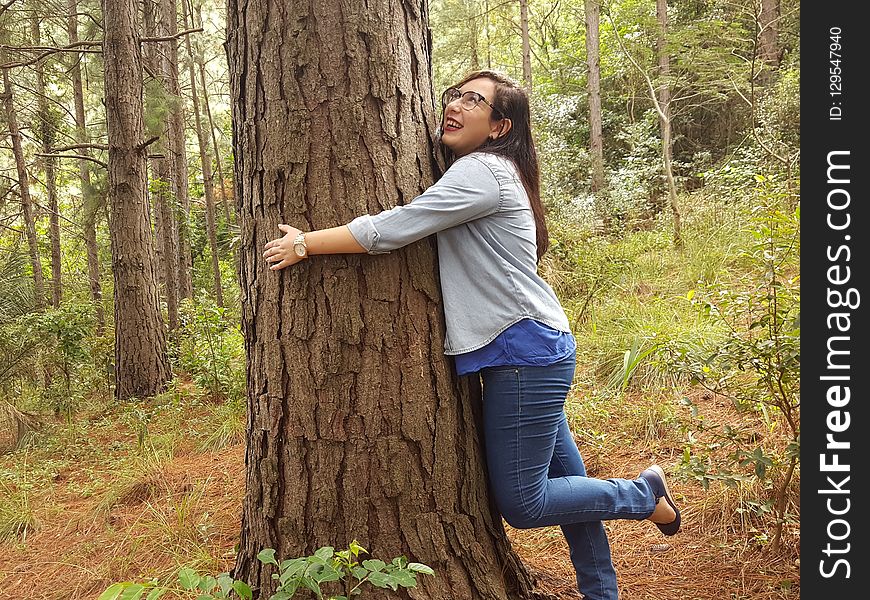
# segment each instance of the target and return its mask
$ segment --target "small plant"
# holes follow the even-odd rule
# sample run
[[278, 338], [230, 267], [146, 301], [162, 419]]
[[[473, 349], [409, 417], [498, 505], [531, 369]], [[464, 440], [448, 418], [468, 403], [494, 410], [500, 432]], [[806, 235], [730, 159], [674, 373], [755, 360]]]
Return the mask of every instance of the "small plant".
[[[410, 562], [404, 556], [396, 557], [389, 564], [377, 559], [359, 560], [359, 554], [368, 552], [354, 540], [347, 549], [336, 552], [333, 547], [321, 547], [313, 555], [280, 561], [275, 558], [275, 549], [263, 549], [257, 557], [264, 565], [274, 565], [279, 571], [271, 576], [278, 581], [278, 587], [268, 600], [291, 600], [298, 590], [308, 590], [319, 600], [346, 600], [361, 595], [365, 584], [384, 589], [413, 588], [417, 585], [416, 574], [434, 575], [434, 571], [425, 564]], [[141, 583], [131, 582], [115, 582], [101, 594], [98, 600], [156, 600], [169, 592], [192, 595], [198, 600], [215, 600], [235, 598], [251, 600], [253, 596], [250, 586], [242, 580], [233, 579], [227, 572], [216, 577], [209, 575], [201, 575], [189, 567], [178, 571], [176, 586], [161, 586], [155, 581]], [[341, 590], [339, 594], [325, 594], [321, 586], [332, 582], [340, 582]]]
[[155, 581], [142, 583], [126, 582], [120, 582], [113, 584], [100, 595], [99, 600], [156, 600], [168, 592], [196, 594], [197, 600], [209, 600], [228, 599], [234, 596], [244, 600], [251, 600], [253, 595], [249, 586], [243, 581], [234, 579], [225, 573], [215, 577], [208, 575], [201, 575], [189, 568], [184, 568], [178, 571], [176, 587], [159, 586]]
[[[368, 552], [354, 540], [348, 549], [336, 552], [333, 547], [322, 547], [311, 556], [277, 562], [274, 549], [265, 549], [258, 554], [258, 558], [262, 563], [276, 566], [279, 572], [271, 576], [279, 581], [279, 587], [269, 600], [288, 600], [294, 597], [295, 592], [300, 589], [308, 589], [320, 600], [346, 600], [362, 593], [362, 586], [367, 583], [379, 588], [389, 588], [395, 591], [399, 587], [410, 588], [417, 587], [416, 575], [420, 573], [434, 575], [434, 571], [424, 564], [407, 561], [406, 557], [396, 557], [388, 564], [380, 560], [372, 559], [359, 561], [359, 554]], [[343, 581], [343, 595], [324, 595], [320, 585], [336, 581]]]

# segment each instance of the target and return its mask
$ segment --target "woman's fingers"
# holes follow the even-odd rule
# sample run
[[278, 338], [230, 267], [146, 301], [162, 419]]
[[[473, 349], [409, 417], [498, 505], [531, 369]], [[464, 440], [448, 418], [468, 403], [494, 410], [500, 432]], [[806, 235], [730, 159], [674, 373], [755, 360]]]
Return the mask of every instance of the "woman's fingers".
[[269, 266], [270, 270], [280, 270], [293, 263], [289, 259], [285, 259], [280, 262], [276, 264]]

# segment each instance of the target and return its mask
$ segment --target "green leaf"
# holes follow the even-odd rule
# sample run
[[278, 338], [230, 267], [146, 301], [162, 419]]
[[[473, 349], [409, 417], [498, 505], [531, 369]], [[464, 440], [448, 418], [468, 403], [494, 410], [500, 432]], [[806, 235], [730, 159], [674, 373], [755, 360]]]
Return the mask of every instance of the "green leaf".
[[361, 580], [365, 578], [369, 573], [368, 569], [363, 567], [357, 566], [351, 569], [351, 572], [356, 579]]
[[322, 593], [319, 587], [316, 582], [306, 577], [301, 580], [301, 584], [313, 592], [319, 597], [323, 594]]
[[366, 560], [361, 563], [367, 569], [374, 572], [382, 571], [386, 565], [383, 561], [375, 559]]
[[233, 589], [239, 597], [245, 600], [252, 600], [252, 591], [248, 584], [240, 580], [233, 581]]
[[313, 575], [312, 578], [319, 584], [333, 581], [337, 581], [341, 578], [341, 574], [334, 569], [328, 567], [323, 569], [318, 573]]
[[330, 559], [334, 554], [334, 548], [330, 546], [326, 546], [319, 549], [315, 552], [315, 556], [325, 561]]
[[161, 597], [168, 591], [167, 588], [161, 587], [157, 587], [152, 589], [150, 593], [147, 595], [146, 600], [157, 600]]
[[117, 600], [125, 588], [129, 583], [118, 582], [112, 585], [108, 588], [99, 596], [98, 600]]
[[392, 575], [395, 579], [396, 583], [401, 586], [407, 588], [411, 588], [416, 587], [417, 583], [415, 573], [408, 570], [400, 570], [393, 573]]
[[200, 580], [199, 576], [193, 569], [187, 568], [181, 568], [178, 573], [178, 577], [179, 585], [185, 590], [192, 590], [196, 588]]
[[121, 594], [118, 598], [118, 600], [138, 600], [142, 593], [145, 589], [145, 585], [134, 583], [125, 588]]
[[412, 571], [426, 574], [431, 575], [435, 575], [434, 570], [430, 567], [424, 564], [415, 562], [412, 562], [407, 565], [407, 569]]
[[218, 585], [219, 585], [224, 596], [227, 596], [232, 589], [233, 585], [233, 579], [229, 574], [225, 573], [219, 576], [217, 580]]
[[200, 578], [197, 586], [201, 591], [208, 592], [215, 588], [217, 585], [217, 580], [212, 576], [208, 575]]
[[275, 549], [268, 548], [260, 551], [257, 555], [258, 560], [265, 564], [272, 564], [278, 566], [276, 559], [274, 558], [275, 554]]
[[397, 587], [394, 577], [386, 573], [375, 571], [369, 574], [369, 582], [379, 588], [385, 588], [389, 587], [396, 591]]
[[362, 547], [358, 544], [357, 540], [353, 540], [351, 543], [349, 548], [354, 555], [357, 556], [361, 553], [368, 553], [366, 549]]

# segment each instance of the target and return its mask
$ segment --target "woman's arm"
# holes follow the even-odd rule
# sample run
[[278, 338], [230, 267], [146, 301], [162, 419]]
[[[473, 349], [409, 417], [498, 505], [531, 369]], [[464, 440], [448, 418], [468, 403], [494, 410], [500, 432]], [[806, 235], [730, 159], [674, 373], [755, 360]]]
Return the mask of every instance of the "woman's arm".
[[270, 265], [270, 270], [278, 270], [294, 264], [313, 254], [326, 254], [365, 253], [366, 249], [359, 244], [350, 232], [346, 225], [327, 229], [306, 232], [304, 237], [307, 249], [306, 257], [298, 257], [294, 251], [293, 242], [301, 230], [285, 224], [279, 224], [278, 228], [286, 235], [268, 242], [265, 246], [263, 256]]

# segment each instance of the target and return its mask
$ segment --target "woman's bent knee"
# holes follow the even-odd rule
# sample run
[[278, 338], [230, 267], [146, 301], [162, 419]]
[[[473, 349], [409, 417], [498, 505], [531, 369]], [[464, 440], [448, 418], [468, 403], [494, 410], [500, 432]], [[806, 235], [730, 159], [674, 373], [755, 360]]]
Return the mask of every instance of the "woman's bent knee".
[[541, 511], [532, 509], [520, 503], [500, 507], [501, 514], [505, 520], [512, 528], [519, 529], [527, 529], [534, 528], [539, 526]]

